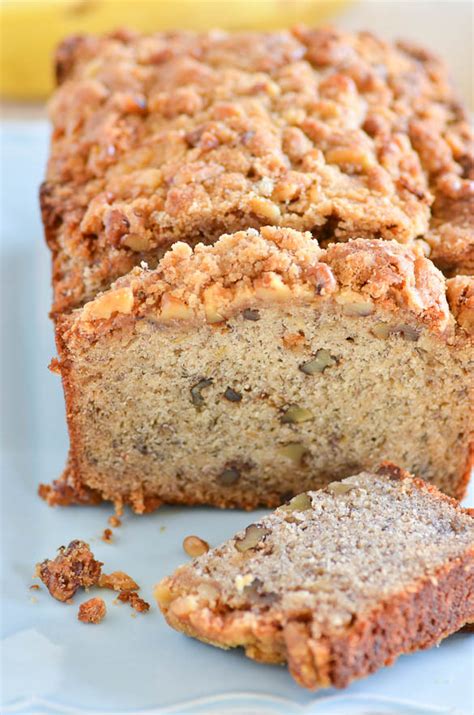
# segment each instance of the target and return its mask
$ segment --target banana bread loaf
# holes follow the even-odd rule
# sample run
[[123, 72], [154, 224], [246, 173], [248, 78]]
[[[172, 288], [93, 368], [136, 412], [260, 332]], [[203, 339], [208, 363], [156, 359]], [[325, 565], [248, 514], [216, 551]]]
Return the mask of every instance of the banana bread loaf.
[[82, 304], [145, 259], [153, 268], [173, 241], [213, 243], [222, 233], [273, 224], [309, 231], [323, 244], [355, 237], [394, 239], [406, 244], [423, 235], [434, 261], [446, 272], [471, 273], [474, 266], [471, 136], [465, 110], [455, 97], [443, 64], [428, 52], [404, 43], [389, 45], [368, 33], [350, 34], [331, 29], [298, 29], [287, 33], [159, 33], [149, 36], [123, 32], [103, 37], [72, 37], [57, 50], [56, 65], [59, 87], [51, 103], [53, 126], [51, 157], [40, 197], [46, 236], [53, 253], [54, 314]]
[[83, 307], [57, 318], [58, 363], [64, 384], [71, 446], [69, 464], [62, 481], [44, 494], [52, 503], [67, 492], [71, 499], [101, 498], [132, 505], [137, 512], [151, 509], [163, 502], [200, 503], [248, 508], [279, 505], [288, 495], [319, 486], [390, 459], [416, 472], [452, 496], [462, 497], [469, 476], [472, 421], [472, 373], [474, 318], [473, 278], [459, 277], [447, 280], [421, 252], [394, 241], [359, 239], [320, 248], [310, 233], [266, 227], [224, 236], [209, 246], [175, 243], [156, 269], [137, 268]]
[[339, 688], [394, 662], [399, 655], [433, 646], [474, 618], [474, 510], [466, 510], [434, 488], [387, 463], [376, 474], [362, 473], [331, 484], [322, 491], [303, 493], [219, 547], [185, 565], [156, 587], [155, 595], [168, 623], [175, 629], [222, 648], [243, 647], [250, 658], [267, 663], [287, 662], [291, 673], [300, 685], [312, 689], [334, 686]]

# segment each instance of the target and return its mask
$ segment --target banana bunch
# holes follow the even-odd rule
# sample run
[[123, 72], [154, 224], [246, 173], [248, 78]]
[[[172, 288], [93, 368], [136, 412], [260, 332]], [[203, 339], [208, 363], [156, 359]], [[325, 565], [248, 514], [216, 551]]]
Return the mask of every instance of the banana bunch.
[[57, 44], [67, 35], [86, 33], [100, 33], [123, 27], [150, 32], [177, 28], [199, 30], [220, 27], [231, 30], [246, 29], [273, 29], [287, 27], [297, 23], [316, 24], [331, 19], [348, 0], [43, 0], [0, 0], [1, 54], [0, 90], [3, 97], [11, 99], [41, 99], [53, 88], [52, 55]]

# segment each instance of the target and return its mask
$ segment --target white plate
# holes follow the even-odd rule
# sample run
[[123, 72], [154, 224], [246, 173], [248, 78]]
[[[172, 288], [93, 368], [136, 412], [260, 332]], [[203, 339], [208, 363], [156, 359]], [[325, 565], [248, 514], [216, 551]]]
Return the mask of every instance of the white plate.
[[253, 663], [238, 651], [225, 653], [182, 636], [168, 628], [154, 606], [148, 614], [134, 616], [128, 605], [113, 605], [114, 593], [105, 593], [109, 613], [101, 626], [87, 626], [76, 621], [77, 606], [86, 596], [77, 596], [73, 605], [62, 605], [44, 591], [30, 591], [34, 564], [73, 538], [86, 539], [107, 570], [126, 570], [142, 585], [143, 597], [152, 602], [152, 586], [185, 559], [181, 546], [183, 537], [194, 532], [215, 545], [256, 518], [246, 513], [199, 508], [164, 508], [143, 518], [127, 513], [112, 545], [99, 539], [112, 507], [51, 509], [36, 497], [36, 485], [56, 477], [63, 466], [67, 443], [60, 380], [45, 368], [55, 352], [48, 314], [50, 298], [50, 270], [48, 253], [43, 243], [37, 197], [47, 152], [47, 129], [44, 123], [5, 124], [2, 135], [3, 168], [2, 243], [3, 334], [1, 356], [3, 376], [2, 515], [2, 700], [4, 713], [160, 713], [239, 715], [305, 714], [332, 715], [449, 713], [453, 715], [471, 715], [473, 708], [473, 636], [459, 633], [430, 651], [400, 658], [396, 664], [341, 692], [330, 690], [315, 695], [297, 687], [284, 668]]

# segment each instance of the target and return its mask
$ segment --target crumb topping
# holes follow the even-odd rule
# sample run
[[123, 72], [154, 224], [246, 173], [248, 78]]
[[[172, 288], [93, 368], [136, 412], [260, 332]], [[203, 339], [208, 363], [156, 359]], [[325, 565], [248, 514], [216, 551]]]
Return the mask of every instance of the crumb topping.
[[[194, 250], [184, 243], [175, 243], [155, 270], [137, 268], [79, 311], [63, 319], [70, 337], [76, 333], [92, 339], [132, 318], [145, 317], [161, 322], [204, 320], [210, 323], [221, 323], [234, 313], [254, 309], [260, 304], [290, 301], [303, 303], [334, 300], [347, 315], [362, 316], [371, 314], [377, 304], [389, 310], [404, 311], [436, 332], [443, 332], [452, 322], [447, 301], [444, 280], [441, 274], [419, 249], [403, 246], [397, 242], [359, 239], [344, 243], [332, 244], [325, 250], [321, 249], [308, 233], [302, 234], [291, 229], [264, 227], [258, 232], [254, 229], [223, 236], [212, 246], [197, 245]], [[99, 310], [105, 296], [109, 307], [116, 292], [121, 294], [116, 311], [103, 317]], [[121, 309], [121, 298], [125, 291], [129, 292], [131, 309], [124, 313]]]
[[150, 608], [150, 604], [140, 597], [138, 595], [135, 591], [131, 591], [121, 591], [118, 596], [118, 600], [122, 602], [127, 603], [136, 611], [141, 613], [148, 612]]
[[63, 602], [71, 599], [79, 588], [90, 588], [98, 583], [101, 573], [102, 562], [96, 560], [90, 550], [89, 545], [82, 541], [74, 540], [66, 547], [60, 547], [54, 560], [48, 559], [37, 565], [37, 574], [48, 589], [49, 593], [56, 599]]
[[110, 528], [106, 528], [103, 532], [101, 538], [105, 543], [112, 543], [113, 541], [113, 533], [111, 529]]
[[99, 597], [94, 597], [85, 602], [80, 605], [78, 613], [78, 620], [84, 623], [98, 624], [106, 617], [106, 605], [103, 599]]
[[54, 130], [47, 176], [40, 193], [46, 236], [54, 254], [55, 311], [81, 304], [144, 260], [155, 266], [161, 252], [177, 240], [211, 243], [223, 232], [271, 224], [311, 231], [319, 240], [343, 240], [356, 236], [410, 241], [426, 232], [434, 254], [447, 266], [468, 261], [474, 250], [468, 228], [473, 222], [467, 206], [472, 193], [472, 160], [470, 132], [465, 111], [454, 95], [444, 65], [433, 55], [405, 43], [390, 45], [366, 32], [353, 34], [331, 29], [300, 28], [288, 33], [158, 33], [146, 36], [124, 31], [103, 37], [78, 37], [66, 39], [57, 52], [57, 73], [60, 85], [49, 106]]

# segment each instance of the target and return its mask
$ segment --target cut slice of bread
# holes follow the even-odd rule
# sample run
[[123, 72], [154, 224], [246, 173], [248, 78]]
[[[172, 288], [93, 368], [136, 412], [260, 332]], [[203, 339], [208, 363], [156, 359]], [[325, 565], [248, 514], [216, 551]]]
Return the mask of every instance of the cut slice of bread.
[[129, 502], [139, 512], [164, 502], [244, 507], [275, 506], [303, 489], [314, 488], [390, 459], [459, 498], [463, 495], [469, 474], [472, 421], [472, 381], [473, 279], [456, 277], [447, 283], [439, 271], [419, 252], [394, 241], [361, 240], [332, 244], [323, 251], [309, 234], [269, 227], [225, 236], [212, 246], [175, 244], [155, 270], [137, 269], [84, 307], [57, 320], [58, 365], [65, 389], [71, 448], [65, 479], [46, 495], [51, 502], [76, 493], [78, 500], [100, 496], [118, 503]]
[[243, 647], [250, 658], [269, 663], [287, 662], [292, 675], [301, 686], [313, 689], [331, 686], [342, 687], [393, 662], [401, 655], [433, 646], [474, 618], [474, 510], [461, 509], [458, 503], [388, 462], [375, 473], [365, 472], [331, 484], [323, 490], [300, 494], [265, 518], [241, 532], [227, 542], [182, 567], [156, 587], [156, 600], [171, 627], [222, 648]]

